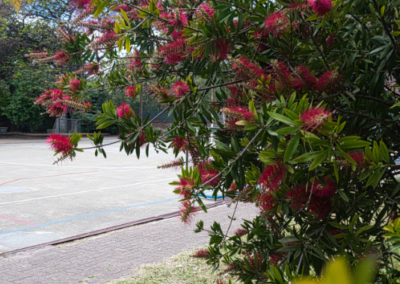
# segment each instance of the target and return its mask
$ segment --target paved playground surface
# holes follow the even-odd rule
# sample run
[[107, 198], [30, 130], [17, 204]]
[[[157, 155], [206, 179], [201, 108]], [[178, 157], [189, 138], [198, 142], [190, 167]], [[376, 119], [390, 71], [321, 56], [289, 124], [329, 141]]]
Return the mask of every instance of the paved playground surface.
[[[147, 159], [143, 150], [139, 161], [135, 155], [128, 156], [119, 150], [119, 143], [106, 148], [107, 160], [101, 156], [95, 157], [93, 149], [79, 154], [74, 161], [67, 161], [59, 165], [52, 165], [54, 159], [53, 154], [44, 140], [28, 140], [0, 139], [0, 253], [73, 236], [150, 217], [173, 212], [179, 210], [178, 196], [173, 193], [173, 187], [167, 184], [176, 179], [178, 171], [171, 169], [164, 170], [156, 169], [159, 165], [174, 159], [174, 154], [157, 153], [151, 148]], [[85, 147], [92, 145], [88, 139], [84, 139], [78, 146]], [[104, 143], [113, 141], [117, 138], [109, 137]], [[207, 199], [204, 204], [215, 202]]]
[[50, 284], [107, 283], [112, 280], [134, 276], [135, 269], [141, 265], [160, 262], [187, 249], [197, 248], [208, 243], [209, 237], [207, 232], [194, 233], [195, 223], [199, 220], [204, 220], [204, 228], [208, 229], [215, 221], [220, 222], [222, 230], [225, 234], [230, 226], [229, 235], [234, 234], [244, 219], [250, 220], [257, 215], [258, 209], [252, 204], [239, 203], [234, 219], [230, 227], [231, 220], [227, 217], [233, 215], [235, 204], [230, 207], [224, 205], [209, 210], [207, 214], [199, 211], [190, 225], [185, 225], [176, 217], [165, 220], [153, 222], [108, 233], [70, 243], [54, 246], [49, 246], [34, 250], [26, 251], [0, 258], [0, 284]]

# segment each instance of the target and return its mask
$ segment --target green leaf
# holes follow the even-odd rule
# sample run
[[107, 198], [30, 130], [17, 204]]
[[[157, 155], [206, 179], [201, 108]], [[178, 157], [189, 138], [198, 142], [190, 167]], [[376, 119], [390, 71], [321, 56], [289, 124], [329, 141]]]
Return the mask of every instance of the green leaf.
[[109, 121], [107, 121], [99, 125], [96, 129], [103, 129], [115, 123], [115, 121], [113, 120]]
[[375, 262], [373, 258], [374, 257], [368, 256], [358, 263], [353, 273], [353, 284], [358, 284], [373, 283], [374, 281], [374, 272]]
[[295, 153], [298, 147], [300, 139], [300, 133], [297, 133], [289, 142], [286, 150], [284, 156], [284, 162], [286, 163]]
[[380, 148], [380, 151], [382, 155], [384, 161], [388, 163], [390, 163], [390, 159], [389, 152], [387, 147], [382, 140], [381, 140], [379, 144]]
[[315, 158], [322, 153], [320, 152], [322, 151], [315, 151], [313, 152], [309, 152], [297, 157], [291, 161], [295, 163], [300, 163], [309, 161]]
[[338, 192], [341, 197], [344, 201], [348, 203], [349, 202], [349, 198], [347, 196], [342, 190], [338, 190]]
[[374, 226], [372, 225], [366, 225], [368, 226], [364, 226], [358, 229], [355, 235], [355, 237], [356, 237], [365, 231], [366, 231], [372, 228]]
[[320, 165], [326, 158], [328, 154], [328, 150], [324, 150], [321, 154], [314, 159], [310, 166], [309, 171], [310, 171], [314, 169]]
[[293, 120], [283, 115], [276, 113], [271, 112], [267, 112], [268, 114], [269, 115], [274, 119], [282, 122], [289, 125], [296, 125]]
[[281, 128], [275, 131], [279, 134], [284, 135], [286, 135], [284, 136], [295, 133], [300, 128], [296, 127], [283, 127], [285, 128]]

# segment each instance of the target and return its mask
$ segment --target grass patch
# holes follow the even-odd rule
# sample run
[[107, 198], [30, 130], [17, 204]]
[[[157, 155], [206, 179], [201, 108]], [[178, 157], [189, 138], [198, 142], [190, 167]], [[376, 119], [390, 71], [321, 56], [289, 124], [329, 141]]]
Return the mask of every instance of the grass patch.
[[[225, 267], [222, 263], [218, 271], [212, 273], [212, 267], [206, 264], [206, 259], [192, 257], [193, 253], [199, 249], [190, 251], [186, 251], [158, 264], [150, 265], [143, 265], [136, 270], [134, 275], [129, 279], [113, 281], [112, 284], [178, 284], [191, 283], [198, 284], [202, 283], [213, 284], [218, 280], [224, 280], [227, 284], [229, 278], [228, 274], [219, 275]], [[231, 282], [236, 284], [236, 281]]]

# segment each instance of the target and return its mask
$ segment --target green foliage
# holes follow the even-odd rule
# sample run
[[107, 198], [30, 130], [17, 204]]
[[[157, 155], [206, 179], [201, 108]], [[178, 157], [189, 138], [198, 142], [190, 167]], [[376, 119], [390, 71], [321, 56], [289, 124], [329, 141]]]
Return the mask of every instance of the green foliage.
[[[395, 263], [400, 256], [392, 252], [383, 232], [391, 215], [399, 213], [399, 182], [395, 179], [400, 167], [393, 162], [399, 157], [400, 129], [398, 108], [400, 73], [400, 44], [398, 36], [398, 1], [374, 1], [346, 0], [334, 1], [327, 14], [316, 13], [310, 5], [280, 0], [276, 2], [227, 0], [209, 2], [214, 13], [205, 13], [198, 4], [191, 1], [177, 3], [166, 1], [161, 6], [152, 1], [147, 5], [129, 5], [139, 16], [130, 18], [123, 12], [110, 12], [117, 6], [107, 1], [94, 1], [93, 15], [101, 21], [112, 14], [117, 21], [108, 29], [117, 33], [105, 43], [82, 34], [76, 35], [76, 42], [62, 47], [69, 53], [73, 52], [73, 63], [81, 64], [94, 60], [101, 65], [101, 72], [92, 77], [79, 77], [86, 82], [82, 90], [72, 91], [67, 81], [56, 86], [78, 98], [85, 98], [94, 86], [106, 91], [107, 98], [101, 107], [95, 108], [97, 129], [117, 125], [119, 133], [120, 150], [138, 156], [152, 144], [158, 152], [172, 148], [175, 154], [184, 153], [191, 157], [191, 165], [183, 168], [174, 192], [182, 196], [182, 220], [187, 221], [198, 205], [204, 209], [201, 199], [205, 190], [212, 190], [212, 194], [231, 198], [235, 207], [242, 202], [252, 202], [261, 209], [260, 215], [252, 220], [244, 220], [240, 236], [224, 230], [215, 222], [209, 230], [209, 264], [217, 267], [222, 260], [231, 267], [230, 273], [245, 283], [287, 283], [299, 275], [322, 275], [324, 263], [338, 255], [345, 255], [351, 266], [356, 266], [361, 255], [377, 254], [378, 269], [374, 282], [379, 283], [395, 283], [398, 279]], [[163, 134], [153, 129], [150, 118], [141, 119], [128, 108], [127, 114], [118, 109], [123, 101], [135, 103], [123, 95], [125, 86], [140, 86], [165, 107], [160, 114], [166, 113], [175, 120]], [[171, 19], [184, 10], [190, 20], [186, 23], [165, 19], [161, 12], [174, 10]], [[100, 153], [105, 154], [100, 133], [96, 133], [92, 138]], [[98, 45], [105, 49], [103, 58], [97, 57]], [[197, 231], [203, 231], [203, 224], [199, 222]], [[127, 52], [133, 66], [127, 64]], [[176, 40], [178, 31], [184, 39]], [[211, 131], [210, 124], [220, 129]]]

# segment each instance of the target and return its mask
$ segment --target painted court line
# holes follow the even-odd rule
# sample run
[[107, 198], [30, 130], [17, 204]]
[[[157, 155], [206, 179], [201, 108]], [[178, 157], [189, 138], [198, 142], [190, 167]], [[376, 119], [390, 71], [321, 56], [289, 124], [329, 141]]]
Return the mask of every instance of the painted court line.
[[36, 200], [51, 198], [63, 196], [72, 195], [90, 192], [101, 190], [103, 190], [119, 188], [138, 185], [151, 183], [169, 180], [175, 179], [177, 178], [167, 178], [169, 179], [165, 179], [150, 181], [143, 182], [132, 184], [122, 185], [118, 186], [105, 188], [101, 188], [90, 190], [83, 191], [70, 193], [61, 194], [57, 195], [40, 197], [36, 198], [20, 200], [16, 201], [1, 203], [0, 204], [1, 205], [20, 203]]
[[171, 201], [179, 199], [179, 197], [175, 198], [173, 198], [169, 199], [156, 201], [147, 203], [130, 206], [111, 210], [95, 213], [85, 215], [71, 218], [52, 222], [47, 223], [39, 225], [32, 226], [20, 229], [0, 233], [0, 235], [23, 231], [36, 228], [52, 225], [60, 223], [67, 222], [79, 219], [95, 216], [101, 215], [105, 214], [119, 211], [133, 208], [138, 207], [144, 206]]
[[0, 219], [1, 218], [17, 222], [26, 224], [32, 226], [37, 226], [37, 225], [32, 223], [20, 220], [5, 216], [0, 215]]

